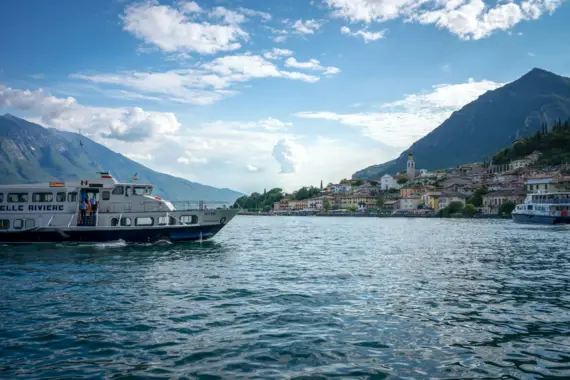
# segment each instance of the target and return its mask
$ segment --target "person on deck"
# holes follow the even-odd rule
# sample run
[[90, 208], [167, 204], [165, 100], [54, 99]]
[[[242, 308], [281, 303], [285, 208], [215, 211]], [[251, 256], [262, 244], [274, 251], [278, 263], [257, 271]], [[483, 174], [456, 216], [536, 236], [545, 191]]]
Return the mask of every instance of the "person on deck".
[[90, 202], [91, 209], [90, 211], [92, 217], [97, 211], [97, 202], [95, 198], [95, 196], [92, 196], [89, 202]]
[[80, 219], [79, 223], [84, 225], [86, 216], [87, 208], [87, 202], [84, 200], [83, 200], [80, 205]]

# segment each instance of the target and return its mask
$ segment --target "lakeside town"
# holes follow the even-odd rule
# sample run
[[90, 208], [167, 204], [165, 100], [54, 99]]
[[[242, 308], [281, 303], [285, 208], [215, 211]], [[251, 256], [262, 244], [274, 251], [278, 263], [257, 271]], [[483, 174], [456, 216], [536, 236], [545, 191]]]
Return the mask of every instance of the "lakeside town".
[[453, 168], [431, 172], [424, 169], [416, 169], [417, 162], [412, 152], [408, 156], [406, 170], [391, 174], [386, 174], [374, 180], [354, 179], [345, 179], [336, 184], [330, 183], [325, 186], [305, 188], [290, 194], [283, 194], [282, 198], [263, 209], [256, 207], [245, 207], [236, 202], [237, 206], [242, 208], [241, 214], [288, 215], [348, 215], [409, 216], [469, 216], [490, 217], [509, 216], [516, 205], [524, 202], [527, 194], [542, 191], [567, 191], [570, 187], [570, 165], [545, 165], [539, 163], [541, 153], [536, 151], [526, 156], [500, 165], [489, 162], [467, 164]]

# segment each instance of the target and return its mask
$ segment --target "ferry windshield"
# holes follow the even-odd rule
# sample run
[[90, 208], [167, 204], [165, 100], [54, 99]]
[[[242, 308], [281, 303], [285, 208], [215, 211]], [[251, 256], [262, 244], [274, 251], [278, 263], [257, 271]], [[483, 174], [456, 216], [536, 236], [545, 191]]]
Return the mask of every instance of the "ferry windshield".
[[140, 195], [138, 196], [146, 195], [150, 195], [152, 191], [152, 188], [150, 187], [144, 187], [140, 186], [138, 187], [133, 187], [133, 195]]

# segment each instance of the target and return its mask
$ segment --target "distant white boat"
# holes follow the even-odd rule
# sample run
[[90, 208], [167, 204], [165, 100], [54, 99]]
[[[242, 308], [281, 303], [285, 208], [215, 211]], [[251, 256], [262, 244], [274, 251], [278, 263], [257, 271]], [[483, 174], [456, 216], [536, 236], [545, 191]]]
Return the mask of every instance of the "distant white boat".
[[[128, 242], [140, 242], [205, 240], [213, 237], [238, 213], [238, 209], [210, 208], [202, 201], [172, 202], [153, 195], [154, 186], [150, 184], [141, 184], [136, 181], [129, 183], [119, 183], [108, 173], [102, 172], [98, 178], [82, 180], [75, 183], [59, 182], [51, 182], [46, 184], [0, 185], [0, 243], [16, 244], [46, 242], [105, 242], [121, 240]], [[84, 199], [95, 205], [82, 205]]]

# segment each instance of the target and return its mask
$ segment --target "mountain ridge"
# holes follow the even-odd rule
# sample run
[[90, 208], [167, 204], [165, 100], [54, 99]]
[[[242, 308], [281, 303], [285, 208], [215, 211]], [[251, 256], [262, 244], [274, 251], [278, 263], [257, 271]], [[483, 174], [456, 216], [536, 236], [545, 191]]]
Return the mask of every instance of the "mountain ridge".
[[380, 164], [370, 166], [353, 174], [352, 178], [367, 179], [376, 179], [384, 174], [405, 170], [407, 158], [409, 152], [414, 152], [417, 167], [431, 170], [447, 168], [469, 163], [481, 161], [486, 157], [490, 157], [503, 148], [510, 146], [515, 139], [532, 135], [541, 128], [542, 122], [550, 125], [553, 121], [570, 117], [570, 79], [539, 68], [534, 68], [518, 79], [494, 90], [488, 91], [453, 113], [439, 126], [404, 150], [396, 159]]
[[[233, 202], [244, 194], [227, 188], [218, 188], [193, 182], [167, 174], [155, 171], [127, 157], [76, 133], [63, 131], [53, 128], [47, 128], [10, 114], [0, 115], [0, 184], [47, 182], [53, 180], [76, 180], [85, 177], [85, 172], [99, 172], [98, 165], [112, 173], [115, 178], [122, 181], [129, 181], [134, 173], [138, 173], [139, 181], [154, 184], [157, 194], [172, 200], [196, 200]], [[85, 149], [81, 149], [79, 141], [83, 143]]]

